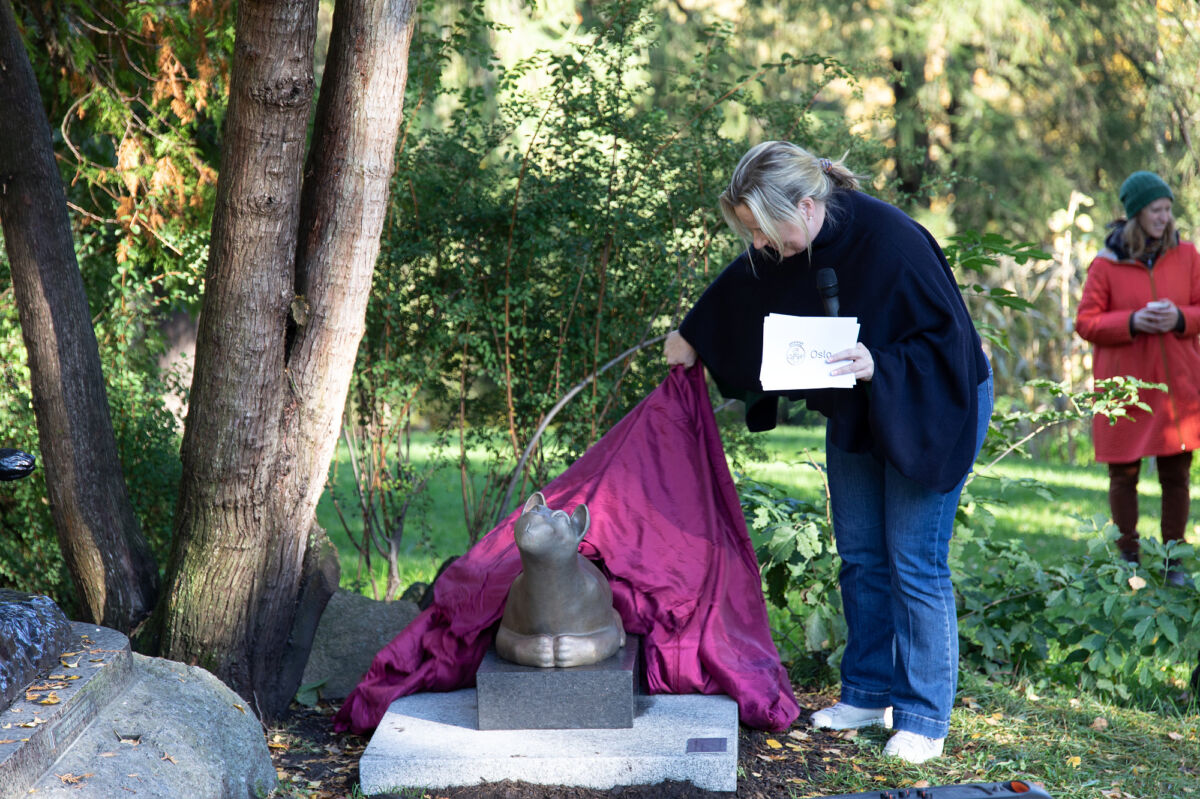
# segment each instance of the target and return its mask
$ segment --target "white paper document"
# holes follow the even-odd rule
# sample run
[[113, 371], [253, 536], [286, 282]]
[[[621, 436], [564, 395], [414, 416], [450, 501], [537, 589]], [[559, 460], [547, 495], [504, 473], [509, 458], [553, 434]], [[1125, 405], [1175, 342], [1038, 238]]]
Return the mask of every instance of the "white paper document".
[[764, 390], [789, 390], [815, 388], [852, 388], [856, 381], [853, 375], [830, 376], [830, 372], [847, 362], [825, 363], [831, 354], [853, 347], [857, 341], [860, 327], [855, 317], [804, 317], [769, 313], [763, 321], [763, 345], [760, 377]]

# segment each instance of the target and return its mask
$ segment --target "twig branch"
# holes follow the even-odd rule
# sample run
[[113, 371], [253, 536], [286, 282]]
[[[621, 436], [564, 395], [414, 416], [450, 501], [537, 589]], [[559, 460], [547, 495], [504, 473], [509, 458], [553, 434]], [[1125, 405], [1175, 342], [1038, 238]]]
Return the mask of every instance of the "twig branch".
[[541, 437], [557, 413], [577, 394], [609, 369], [644, 348], [665, 340], [667, 334], [663, 334], [633, 346], [612, 359], [568, 391], [553, 407], [547, 414], [531, 438], [521, 456], [511, 478], [502, 503], [497, 510], [496, 524], [500, 521], [509, 506], [514, 491], [524, 472], [525, 465]]

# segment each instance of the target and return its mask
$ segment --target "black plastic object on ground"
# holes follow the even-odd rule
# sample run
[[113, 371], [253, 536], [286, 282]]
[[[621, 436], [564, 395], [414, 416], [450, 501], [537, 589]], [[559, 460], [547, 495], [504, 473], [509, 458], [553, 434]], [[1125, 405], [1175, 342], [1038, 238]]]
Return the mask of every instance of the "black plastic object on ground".
[[1040, 784], [1021, 780], [1010, 780], [1001, 782], [938, 786], [922, 788], [884, 789], [866, 792], [825, 797], [824, 799], [914, 799], [1002, 799], [1012, 797], [1025, 797], [1029, 799], [1051, 799], [1049, 795]]
[[34, 471], [36, 463], [35, 457], [23, 451], [9, 448], [0, 448], [0, 481], [11, 481], [26, 477]]

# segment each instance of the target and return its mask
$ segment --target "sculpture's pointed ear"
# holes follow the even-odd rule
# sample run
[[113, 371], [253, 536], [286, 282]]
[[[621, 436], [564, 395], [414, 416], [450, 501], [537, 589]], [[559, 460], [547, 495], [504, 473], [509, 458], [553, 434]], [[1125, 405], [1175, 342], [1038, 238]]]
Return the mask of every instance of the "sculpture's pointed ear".
[[590, 525], [590, 515], [586, 505], [580, 503], [571, 514], [572, 524], [575, 530], [577, 542], [583, 539]]
[[545, 498], [541, 492], [534, 492], [527, 500], [523, 508], [522, 513], [527, 513], [537, 506], [546, 506]]

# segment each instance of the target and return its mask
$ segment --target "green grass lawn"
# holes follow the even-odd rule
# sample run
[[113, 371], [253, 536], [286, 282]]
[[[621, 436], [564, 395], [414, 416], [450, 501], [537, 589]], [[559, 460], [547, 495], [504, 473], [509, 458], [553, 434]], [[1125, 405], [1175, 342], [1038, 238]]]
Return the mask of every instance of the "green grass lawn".
[[[987, 500], [996, 520], [995, 536], [1022, 539], [1031, 554], [1047, 560], [1084, 553], [1086, 543], [1083, 521], [1099, 513], [1108, 518], [1107, 475], [1103, 464], [1051, 464], [1010, 456], [989, 470], [975, 474], [969, 491]], [[403, 582], [429, 581], [444, 558], [464, 552], [469, 542], [462, 506], [462, 487], [457, 469], [450, 464], [434, 472], [421, 503], [409, 514], [399, 559]], [[782, 486], [795, 497], [814, 497], [823, 495], [824, 442], [823, 427], [782, 427], [753, 437], [765, 452], [765, 457], [742, 463], [742, 471], [753, 479]], [[331, 470], [329, 484], [317, 507], [318, 521], [330, 535], [341, 555], [342, 586], [371, 593], [359, 568], [359, 558], [350, 536], [361, 537], [362, 523], [353, 489], [353, 479], [346, 447], [340, 443]], [[1159, 520], [1159, 487], [1150, 465], [1144, 468], [1140, 485], [1143, 535], [1157, 535]], [[413, 446], [414, 460], [433, 457], [432, 436], [416, 436]], [[383, 560], [375, 555], [372, 564], [377, 581], [386, 574]], [[335, 509], [335, 496], [346, 521], [344, 526]], [[475, 453], [475, 463], [482, 463], [483, 453]], [[1036, 490], [1027, 486], [1029, 480], [1039, 485]]]

